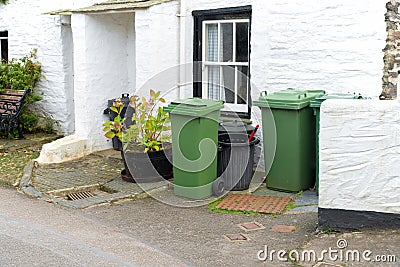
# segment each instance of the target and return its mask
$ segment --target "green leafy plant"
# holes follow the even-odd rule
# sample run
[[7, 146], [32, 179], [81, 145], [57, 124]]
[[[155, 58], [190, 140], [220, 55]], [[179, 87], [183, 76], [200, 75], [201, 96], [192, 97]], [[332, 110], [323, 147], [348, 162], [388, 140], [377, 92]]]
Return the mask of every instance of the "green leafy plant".
[[113, 121], [108, 121], [102, 125], [104, 126], [103, 131], [105, 132], [105, 136], [110, 139], [116, 137], [120, 140], [122, 140], [122, 136], [123, 124], [126, 118], [122, 118], [121, 114], [124, 107], [124, 105], [121, 98], [117, 98], [113, 103], [113, 104], [110, 108], [110, 110], [116, 113], [117, 113], [117, 115], [114, 119]]
[[[21, 58], [13, 59], [8, 62], [0, 62], [0, 92], [6, 89], [23, 90], [31, 89], [31, 92], [27, 96], [22, 111], [20, 119], [21, 119], [22, 131], [25, 133], [37, 132], [43, 128], [38, 127], [39, 117], [36, 113], [31, 111], [30, 108], [35, 102], [42, 100], [42, 95], [37, 93], [36, 92], [36, 87], [40, 79], [45, 77], [41, 73], [42, 65], [37, 59], [37, 49], [33, 49], [29, 54]], [[11, 134], [11, 138], [15, 136], [15, 134]]]
[[5, 4], [9, 1], [7, 0], [0, 0], [0, 3]]
[[158, 104], [165, 103], [165, 99], [160, 96], [161, 92], [155, 92], [154, 90], [150, 90], [150, 95], [148, 99], [135, 95], [130, 97], [130, 105], [135, 111], [132, 117], [132, 124], [127, 127], [126, 118], [121, 118], [121, 114], [123, 107], [122, 99], [117, 99], [109, 109], [117, 113], [117, 115], [113, 121], [110, 121], [103, 124], [105, 135], [108, 138], [118, 137], [124, 144], [125, 151], [138, 151], [151, 152], [163, 150], [163, 143], [169, 141], [170, 137], [169, 135], [165, 133], [171, 129], [168, 113]]
[[33, 130], [35, 130], [39, 120], [38, 116], [36, 114], [28, 113], [22, 113], [20, 117], [21, 121], [22, 131], [26, 133], [30, 133], [35, 131]]

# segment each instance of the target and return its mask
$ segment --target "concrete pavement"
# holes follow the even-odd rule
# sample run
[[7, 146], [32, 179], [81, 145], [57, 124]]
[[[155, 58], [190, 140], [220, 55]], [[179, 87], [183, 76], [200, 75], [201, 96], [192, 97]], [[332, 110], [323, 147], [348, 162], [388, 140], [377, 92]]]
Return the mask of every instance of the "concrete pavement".
[[149, 243], [145, 242], [131, 234], [126, 233], [70, 210], [64, 209], [58, 206], [19, 194], [15, 190], [0, 188], [0, 266], [69, 266], [73, 265], [84, 266], [186, 266], [191, 264], [184, 260], [166, 253]]

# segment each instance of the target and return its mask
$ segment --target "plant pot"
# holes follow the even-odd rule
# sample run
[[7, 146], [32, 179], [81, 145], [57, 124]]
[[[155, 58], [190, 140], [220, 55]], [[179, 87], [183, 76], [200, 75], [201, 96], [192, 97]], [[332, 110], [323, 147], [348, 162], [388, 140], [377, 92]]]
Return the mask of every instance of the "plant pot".
[[121, 152], [125, 167], [125, 171], [122, 171], [121, 174], [122, 179], [129, 182], [136, 182], [140, 183], [161, 181], [165, 179], [169, 179], [173, 177], [172, 156], [172, 147], [168, 147], [160, 151], [154, 152], [131, 152], [133, 151], [125, 152], [123, 151]]

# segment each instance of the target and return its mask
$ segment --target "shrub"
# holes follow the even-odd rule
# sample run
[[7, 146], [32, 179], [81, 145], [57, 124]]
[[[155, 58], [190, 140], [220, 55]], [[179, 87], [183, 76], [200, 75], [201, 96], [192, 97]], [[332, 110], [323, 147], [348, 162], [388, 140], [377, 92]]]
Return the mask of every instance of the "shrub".
[[[18, 59], [13, 59], [8, 62], [4, 62], [0, 64], [0, 92], [6, 89], [23, 90], [31, 89], [31, 93], [27, 95], [20, 119], [23, 133], [28, 133], [45, 130], [47, 132], [54, 131], [50, 128], [53, 128], [54, 123], [49, 124], [45, 127], [38, 127], [39, 117], [38, 115], [31, 111], [30, 107], [36, 102], [42, 100], [42, 95], [37, 93], [36, 92], [36, 87], [41, 77], [45, 78], [41, 73], [42, 64], [37, 60], [37, 49], [33, 49], [28, 55]], [[44, 118], [45, 121], [50, 119]], [[12, 137], [14, 134], [11, 133]], [[10, 133], [8, 135], [10, 138]]]

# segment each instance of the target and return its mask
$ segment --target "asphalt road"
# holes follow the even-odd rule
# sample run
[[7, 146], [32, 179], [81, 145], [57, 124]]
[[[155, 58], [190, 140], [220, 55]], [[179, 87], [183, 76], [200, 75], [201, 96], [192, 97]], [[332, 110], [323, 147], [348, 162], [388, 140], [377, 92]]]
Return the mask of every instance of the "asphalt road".
[[[266, 245], [288, 249], [302, 245], [312, 234], [316, 225], [316, 214], [273, 216], [249, 216], [241, 214], [224, 214], [209, 212], [207, 206], [192, 208], [182, 208], [170, 206], [150, 198], [81, 210], [67, 209], [42, 200], [34, 199], [19, 193], [13, 189], [0, 188], [0, 266], [189, 266], [266, 266], [257, 259], [257, 252]], [[283, 234], [270, 232], [270, 228], [276, 223], [296, 225], [296, 232]], [[245, 233], [237, 224], [256, 221], [266, 226], [264, 230]], [[224, 234], [234, 234], [243, 232], [250, 240], [243, 242], [231, 242], [224, 238]], [[290, 262], [273, 264], [275, 266], [293, 266]]]
[[84, 216], [79, 212], [72, 210], [67, 210], [43, 201], [29, 198], [20, 194], [13, 189], [0, 188], [0, 266], [184, 266], [188, 263], [168, 254], [153, 246], [135, 237], [113, 229]]

